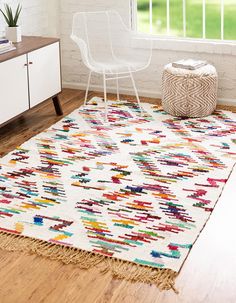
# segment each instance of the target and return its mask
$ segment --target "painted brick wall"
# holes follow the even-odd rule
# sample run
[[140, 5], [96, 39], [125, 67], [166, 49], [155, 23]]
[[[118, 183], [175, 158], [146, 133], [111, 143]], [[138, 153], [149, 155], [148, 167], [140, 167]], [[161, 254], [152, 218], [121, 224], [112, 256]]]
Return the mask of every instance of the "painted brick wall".
[[[175, 60], [185, 58], [197, 58], [207, 60], [216, 66], [219, 76], [219, 98], [228, 101], [236, 100], [236, 52], [233, 56], [230, 51], [225, 51], [224, 54], [216, 54], [214, 46], [211, 47], [211, 53], [205, 53], [197, 50], [198, 46], [197, 46], [191, 51], [185, 51], [184, 47], [181, 51], [172, 51], [164, 49], [154, 50], [153, 55], [152, 64], [148, 69], [135, 75], [135, 77], [140, 94], [144, 96], [160, 96], [161, 92], [161, 76], [164, 65]], [[99, 0], [95, 1], [91, 0], [69, 0], [71, 1], [61, 0], [61, 14], [60, 19], [61, 29], [60, 29], [62, 41], [63, 59], [63, 75], [64, 85], [68, 87], [78, 87], [83, 88], [86, 84], [88, 72], [81, 61], [80, 55], [75, 45], [71, 42], [69, 37], [71, 29], [72, 15], [78, 11], [89, 11], [111, 9], [117, 10], [122, 16], [125, 22], [129, 23], [129, 10], [130, 0]], [[101, 90], [102, 78], [95, 76], [92, 83], [94, 89]], [[125, 91], [129, 93], [132, 92], [131, 87], [128, 80], [122, 80], [122, 86]]]
[[[8, 3], [14, 7], [16, 7], [18, 3], [22, 4], [23, 9], [19, 23], [21, 24], [23, 34], [28, 35], [47, 35], [45, 36], [52, 35], [58, 35], [58, 25], [57, 25], [59, 14], [59, 9], [58, 11], [59, 4], [59, 0], [0, 0], [0, 7], [3, 7], [4, 3]], [[0, 19], [0, 37], [4, 36], [6, 24], [1, 14]]]

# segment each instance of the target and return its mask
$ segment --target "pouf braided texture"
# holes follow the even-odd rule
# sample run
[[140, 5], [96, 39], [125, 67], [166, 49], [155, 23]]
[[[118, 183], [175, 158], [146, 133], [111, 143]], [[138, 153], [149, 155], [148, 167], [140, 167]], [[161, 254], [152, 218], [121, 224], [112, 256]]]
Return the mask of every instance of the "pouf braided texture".
[[162, 105], [164, 110], [173, 116], [186, 117], [204, 117], [210, 115], [215, 110], [217, 103], [218, 76], [215, 67], [209, 64], [195, 70], [190, 70], [178, 68], [174, 68], [171, 63], [165, 66], [162, 79]]

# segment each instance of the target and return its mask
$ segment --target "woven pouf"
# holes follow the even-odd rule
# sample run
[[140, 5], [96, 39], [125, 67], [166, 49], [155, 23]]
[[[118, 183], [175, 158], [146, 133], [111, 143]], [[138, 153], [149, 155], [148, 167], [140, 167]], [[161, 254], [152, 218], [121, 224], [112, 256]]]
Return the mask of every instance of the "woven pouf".
[[163, 109], [170, 114], [174, 116], [185, 117], [202, 117], [210, 115], [215, 110], [217, 102], [218, 76], [215, 67], [209, 64], [195, 70], [189, 70], [178, 68], [174, 68], [171, 63], [165, 66], [162, 79], [162, 90], [163, 94], [162, 103]]

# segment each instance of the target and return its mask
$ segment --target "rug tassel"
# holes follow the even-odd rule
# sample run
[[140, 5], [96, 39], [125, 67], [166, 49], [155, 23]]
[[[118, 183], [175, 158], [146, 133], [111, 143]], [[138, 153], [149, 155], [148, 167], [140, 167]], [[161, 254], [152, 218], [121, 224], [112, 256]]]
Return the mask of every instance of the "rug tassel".
[[23, 252], [34, 253], [40, 256], [53, 260], [57, 260], [61, 261], [65, 264], [76, 264], [82, 269], [88, 269], [98, 265], [103, 261], [105, 266], [101, 269], [101, 273], [105, 274], [109, 272], [116, 278], [134, 282], [140, 282], [154, 284], [161, 290], [168, 290], [172, 289], [176, 294], [178, 292], [175, 287], [175, 280], [177, 276], [177, 272], [167, 269], [154, 268], [133, 263], [92, 253], [75, 248], [55, 244], [44, 241], [10, 233], [0, 232], [0, 249], [11, 251], [19, 251]]

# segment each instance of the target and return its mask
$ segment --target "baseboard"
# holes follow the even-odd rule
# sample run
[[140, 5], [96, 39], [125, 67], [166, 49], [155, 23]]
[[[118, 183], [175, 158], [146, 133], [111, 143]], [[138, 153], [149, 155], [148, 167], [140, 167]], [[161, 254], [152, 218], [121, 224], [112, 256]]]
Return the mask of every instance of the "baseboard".
[[223, 105], [236, 106], [236, 97], [235, 99], [227, 98], [219, 98], [218, 100], [218, 104], [221, 105]]
[[[159, 92], [154, 92], [146, 90], [138, 89], [139, 95], [145, 97], [156, 98], [160, 99], [161, 97], [161, 93]], [[72, 82], [63, 82], [63, 88], [78, 89], [82, 90], [86, 90], [87, 84], [79, 83], [81, 84], [76, 84]], [[134, 95], [134, 91], [132, 89], [124, 88], [120, 87], [120, 93], [123, 94], [130, 95]], [[91, 91], [94, 91], [103, 92], [103, 87], [99, 85], [91, 85], [90, 88]], [[107, 92], [110, 93], [116, 93], [116, 87], [107, 87]]]
[[[161, 99], [162, 95], [160, 91], [153, 91], [141, 89], [138, 89], [140, 96], [145, 97], [156, 98]], [[87, 84], [84, 83], [76, 84], [72, 82], [63, 82], [63, 88], [67, 88], [85, 90], [87, 85]], [[218, 100], [218, 104], [223, 105], [235, 106], [236, 104], [236, 97], [235, 99], [229, 98], [219, 98]], [[130, 95], [134, 95], [134, 91], [132, 89], [124, 88], [120, 87], [120, 93], [123, 94]], [[99, 85], [90, 85], [90, 90], [94, 91], [103, 92], [103, 87]], [[116, 87], [108, 87], [106, 92], [112, 93], [116, 93]]]

